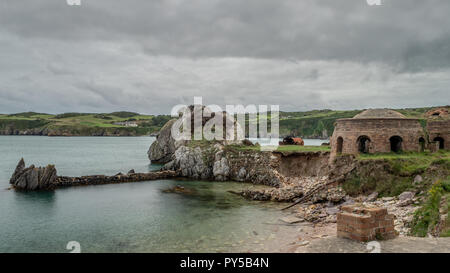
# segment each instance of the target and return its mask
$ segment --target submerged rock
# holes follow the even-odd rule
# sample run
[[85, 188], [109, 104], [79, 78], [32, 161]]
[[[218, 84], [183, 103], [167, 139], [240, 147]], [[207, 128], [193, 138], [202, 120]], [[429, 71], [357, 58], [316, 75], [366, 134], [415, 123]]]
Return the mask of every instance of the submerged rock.
[[279, 219], [281, 220], [281, 221], [289, 224], [293, 224], [301, 222], [305, 221], [303, 220], [305, 219], [294, 216], [286, 216]]
[[45, 168], [39, 167], [37, 168], [33, 165], [27, 168], [25, 167], [25, 163], [23, 157], [19, 162], [10, 180], [10, 183], [14, 188], [22, 190], [46, 190], [55, 188], [57, 177], [57, 172], [54, 165], [49, 165]]
[[193, 194], [194, 192], [193, 190], [185, 188], [185, 187], [177, 185], [171, 188], [162, 191], [165, 193], [176, 193], [189, 194]]

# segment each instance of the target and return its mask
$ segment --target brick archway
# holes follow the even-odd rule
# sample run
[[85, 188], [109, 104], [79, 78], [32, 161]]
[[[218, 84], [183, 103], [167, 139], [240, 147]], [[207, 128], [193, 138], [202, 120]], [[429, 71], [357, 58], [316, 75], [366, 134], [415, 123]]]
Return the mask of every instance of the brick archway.
[[419, 148], [420, 152], [423, 152], [425, 149], [425, 139], [422, 137], [420, 137], [419, 140]]
[[397, 153], [402, 151], [403, 147], [403, 139], [399, 136], [393, 136], [389, 139], [390, 143], [390, 150], [393, 152]]
[[338, 137], [337, 140], [337, 150], [336, 150], [338, 154], [341, 154], [343, 149], [343, 139], [342, 137]]
[[359, 136], [357, 140], [357, 144], [358, 152], [363, 153], [369, 153], [370, 149], [369, 148], [371, 140], [370, 139], [368, 136], [362, 135], [364, 136]]
[[445, 147], [444, 139], [441, 137], [436, 137], [432, 140], [435, 142], [438, 142], [439, 144], [439, 149], [444, 149]]

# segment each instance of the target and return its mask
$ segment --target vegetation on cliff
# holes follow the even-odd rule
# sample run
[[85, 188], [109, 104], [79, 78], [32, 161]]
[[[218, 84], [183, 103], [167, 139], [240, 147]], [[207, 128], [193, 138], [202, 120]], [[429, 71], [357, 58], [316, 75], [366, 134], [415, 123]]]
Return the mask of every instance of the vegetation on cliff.
[[424, 237], [430, 234], [435, 236], [450, 237], [450, 220], [449, 216], [450, 196], [450, 176], [445, 181], [439, 180], [435, 182], [427, 193], [427, 198], [422, 207], [415, 212], [411, 227], [411, 234], [417, 236]]
[[[355, 158], [355, 163], [356, 167], [347, 178], [343, 186], [344, 190], [350, 195], [367, 194], [376, 191], [381, 196], [396, 196], [403, 192], [408, 190], [421, 191], [427, 191], [430, 187], [437, 179], [447, 177], [450, 172], [450, 151], [440, 151], [435, 153], [424, 153], [414, 152], [375, 154], [362, 154]], [[415, 179], [418, 174], [422, 179], [420, 182]]]

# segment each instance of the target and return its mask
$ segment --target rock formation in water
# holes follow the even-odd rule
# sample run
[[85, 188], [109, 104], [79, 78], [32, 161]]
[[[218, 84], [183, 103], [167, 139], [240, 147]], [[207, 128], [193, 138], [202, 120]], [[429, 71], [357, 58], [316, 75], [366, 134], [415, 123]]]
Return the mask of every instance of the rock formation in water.
[[[184, 115], [177, 119], [171, 120], [165, 124], [158, 134], [156, 139], [149, 148], [148, 155], [152, 163], [165, 164], [170, 162], [175, 159], [174, 157], [176, 150], [189, 144], [190, 140], [180, 140], [176, 141], [172, 135], [172, 128], [179, 119], [184, 124], [190, 124], [191, 135], [194, 136], [195, 127], [194, 120], [194, 116], [201, 116], [201, 126], [202, 132], [205, 126], [208, 126], [209, 121], [216, 117], [222, 117], [223, 129], [222, 127], [224, 140], [219, 142], [226, 144], [239, 144], [243, 142], [241, 140], [227, 140], [231, 134], [234, 134], [236, 139], [236, 132], [242, 131], [240, 125], [234, 121], [234, 118], [225, 112], [213, 112], [208, 108], [204, 106], [200, 106], [196, 107], [191, 105], [187, 109], [191, 114], [190, 116]], [[227, 123], [233, 124], [233, 128], [226, 128]], [[215, 131], [220, 129], [214, 128]]]
[[175, 140], [172, 136], [171, 130], [173, 125], [176, 121], [176, 118], [167, 122], [161, 129], [156, 139], [152, 144], [148, 152], [149, 159], [153, 162], [151, 163], [163, 164], [169, 162], [174, 154], [176, 149], [175, 145], [176, 145]]
[[51, 189], [55, 186], [57, 177], [57, 172], [53, 164], [46, 167], [39, 167], [37, 168], [33, 165], [27, 168], [25, 167], [25, 163], [23, 157], [19, 162], [10, 180], [10, 183], [14, 188], [22, 190], [46, 190]]
[[180, 172], [181, 176], [197, 179], [220, 181], [232, 181], [247, 182], [278, 187], [280, 185], [282, 177], [279, 172], [279, 157], [269, 152], [263, 152], [252, 150], [239, 150], [220, 143], [216, 143], [199, 147], [193, 144], [179, 147], [173, 155], [173, 160], [164, 165], [163, 169], [168, 170], [172, 170]]

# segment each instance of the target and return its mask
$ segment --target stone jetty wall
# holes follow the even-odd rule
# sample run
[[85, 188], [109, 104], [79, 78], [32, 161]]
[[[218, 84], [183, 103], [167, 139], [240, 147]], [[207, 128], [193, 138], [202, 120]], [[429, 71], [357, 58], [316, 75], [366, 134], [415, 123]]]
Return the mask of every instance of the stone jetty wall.
[[10, 180], [13, 189], [30, 191], [41, 190], [52, 190], [56, 188], [73, 186], [94, 185], [108, 184], [136, 182], [174, 178], [180, 175], [178, 172], [169, 170], [163, 171], [157, 171], [145, 173], [135, 173], [133, 170], [126, 174], [119, 173], [113, 176], [99, 175], [84, 176], [78, 177], [57, 176], [57, 171], [53, 165], [49, 165], [45, 168], [32, 165], [30, 167], [26, 167], [23, 159], [21, 159], [18, 164]]
[[178, 176], [178, 173], [174, 171], [154, 171], [156, 172], [142, 173], [122, 174], [112, 175], [114, 176], [97, 175], [77, 177], [58, 176], [56, 179], [56, 186], [59, 187], [90, 185], [112, 184], [119, 183], [138, 182], [145, 181], [165, 179], [174, 178]]

